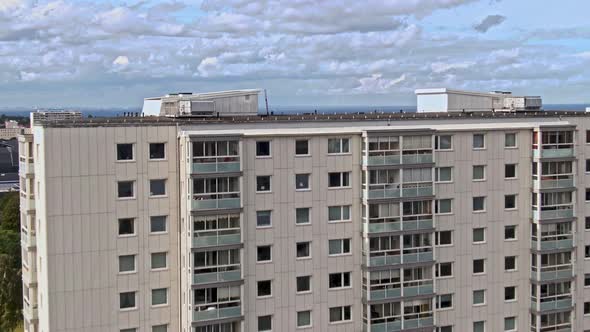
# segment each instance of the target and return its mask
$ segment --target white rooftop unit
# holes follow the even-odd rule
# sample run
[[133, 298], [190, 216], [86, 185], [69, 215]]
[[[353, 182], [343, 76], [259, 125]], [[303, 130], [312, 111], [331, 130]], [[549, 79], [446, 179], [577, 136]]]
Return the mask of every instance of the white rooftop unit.
[[417, 112], [464, 112], [496, 111], [503, 112], [510, 111], [539, 110], [542, 106], [542, 102], [541, 97], [535, 96], [513, 96], [510, 92], [500, 91], [496, 91], [488, 93], [459, 90], [455, 90], [444, 88], [437, 88], [433, 89], [418, 89], [414, 91], [417, 97]]

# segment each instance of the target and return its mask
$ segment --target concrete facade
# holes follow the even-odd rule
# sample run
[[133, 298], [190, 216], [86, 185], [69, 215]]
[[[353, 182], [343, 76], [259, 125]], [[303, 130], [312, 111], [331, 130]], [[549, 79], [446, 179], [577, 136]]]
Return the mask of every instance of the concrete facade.
[[[24, 188], [21, 205], [34, 207], [23, 210], [23, 229], [35, 234], [34, 243], [26, 248], [29, 271], [22, 276], [30, 309], [24, 308], [28, 331], [180, 331], [187, 332], [234, 331], [583, 331], [590, 323], [590, 283], [585, 285], [585, 273], [590, 273], [590, 234], [586, 228], [589, 144], [590, 117], [584, 113], [539, 112], [512, 114], [396, 114], [248, 117], [225, 119], [96, 119], [35, 126], [34, 136], [23, 137], [22, 157], [32, 165], [20, 173], [34, 181], [34, 189]], [[167, 268], [152, 270], [150, 254], [167, 252]], [[167, 216], [166, 232], [149, 232], [153, 216]], [[134, 234], [120, 236], [119, 219], [134, 218]], [[166, 157], [153, 160], [149, 143], [164, 143]], [[119, 183], [133, 181], [133, 197], [120, 199]], [[135, 269], [121, 273], [121, 256], [135, 255]], [[118, 145], [132, 144], [133, 158], [119, 161]], [[155, 196], [149, 180], [165, 180], [165, 194]], [[167, 303], [152, 305], [154, 291], [167, 289]], [[135, 306], [125, 309], [121, 293], [135, 292]], [[27, 157], [29, 145], [34, 149], [33, 157]]]

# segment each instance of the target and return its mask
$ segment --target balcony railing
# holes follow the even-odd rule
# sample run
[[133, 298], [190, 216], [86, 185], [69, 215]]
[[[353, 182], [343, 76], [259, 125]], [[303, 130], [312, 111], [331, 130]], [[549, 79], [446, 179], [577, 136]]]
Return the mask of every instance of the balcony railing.
[[533, 152], [533, 156], [536, 158], [565, 158], [572, 157], [574, 156], [574, 152], [573, 148], [561, 148], [557, 149], [534, 149]]
[[24, 176], [31, 174], [34, 174], [34, 164], [33, 162], [21, 161], [23, 160], [19, 161], [19, 173]]
[[430, 295], [434, 293], [433, 283], [431, 279], [426, 281], [414, 282], [408, 282], [406, 283], [411, 285], [416, 284], [418, 285], [413, 286], [405, 286], [404, 284], [403, 291], [403, 296], [405, 297], [423, 295]]
[[192, 166], [192, 174], [205, 173], [217, 173], [240, 172], [240, 161], [238, 157], [224, 157], [222, 158], [210, 158], [203, 160], [199, 162], [193, 161]]
[[[230, 198], [207, 199], [192, 199], [192, 210], [204, 210], [221, 209], [225, 209], [240, 208], [241, 201], [239, 197], [228, 197]], [[217, 195], [222, 197], [225, 195]]]
[[540, 246], [538, 241], [533, 240], [532, 242], [531, 240], [531, 246], [533, 249], [540, 250], [550, 250], [569, 249], [573, 249], [574, 244], [573, 239], [569, 238], [569, 239], [558, 240], [544, 241], [540, 241]]
[[423, 252], [413, 253], [404, 254], [402, 259], [402, 255], [389, 255], [369, 257], [368, 266], [372, 267], [375, 266], [379, 266], [392, 265], [414, 263], [429, 262], [433, 261], [433, 254], [432, 250], [427, 252]]
[[411, 155], [372, 155], [363, 157], [363, 165], [370, 166], [400, 165], [401, 164], [426, 164], [433, 163], [433, 154], [413, 154]]
[[402, 324], [401, 317], [399, 320], [391, 322], [387, 322], [378, 324], [371, 324], [370, 332], [387, 332], [400, 331], [402, 328]]
[[422, 219], [420, 220], [404, 220], [402, 223], [403, 227], [402, 225], [403, 230], [414, 230], [429, 229], [433, 228], [433, 220], [431, 219]]
[[537, 302], [533, 300], [532, 302], [531, 300], [531, 308], [536, 311], [543, 311], [560, 310], [570, 308], [573, 306], [572, 298], [566, 298], [564, 299], [563, 299], [551, 301], [540, 302], [540, 306], [537, 306]]
[[404, 320], [403, 325], [404, 329], [413, 329], [425, 327], [429, 327], [434, 325], [434, 321], [433, 317], [428, 317], [424, 318], [420, 318], [407, 320]]
[[200, 321], [221, 319], [232, 318], [241, 316], [241, 306], [230, 307], [220, 308], [212, 307], [209, 309], [201, 311], [193, 311], [193, 321]]
[[538, 211], [540, 210], [533, 210], [533, 215], [534, 219], [539, 220], [559, 219], [564, 218], [571, 218], [574, 216], [574, 212], [573, 208], [569, 208], [565, 209], [545, 210]]
[[236, 281], [241, 280], [241, 272], [238, 268], [238, 270], [225, 271], [221, 272], [204, 273], [194, 274], [193, 277], [193, 284], [197, 285], [198, 284], [205, 284], [212, 283], [225, 282]]
[[422, 219], [420, 220], [408, 220], [401, 222], [397, 221], [397, 222], [371, 223], [364, 223], [364, 231], [367, 233], [381, 233], [385, 232], [406, 231], [429, 229], [433, 228], [433, 219]]
[[375, 301], [376, 300], [391, 299], [400, 298], [402, 292], [401, 287], [397, 287], [399, 288], [388, 288], [377, 290], [371, 290], [369, 293], [369, 300]]
[[432, 196], [433, 194], [433, 188], [432, 184], [427, 186], [423, 186], [411, 188], [403, 188], [402, 191], [402, 197], [415, 197], [428, 196]]
[[563, 176], [555, 176], [554, 178], [542, 177], [541, 180], [534, 180], [534, 187], [540, 189], [550, 189], [567, 188], [571, 188], [575, 186], [574, 181], [573, 175], [567, 175]]
[[374, 267], [372, 266], [377, 266], [394, 265], [401, 264], [401, 255], [387, 255], [383, 256], [369, 257], [369, 266]]
[[216, 235], [208, 236], [198, 236], [200, 237], [193, 236], [192, 244], [194, 248], [201, 247], [217, 246], [228, 245], [241, 244], [241, 236], [238, 232], [237, 234]]
[[428, 262], [433, 261], [433, 253], [432, 251], [428, 251], [426, 252], [422, 252], [406, 254], [403, 255], [403, 263], [411, 263]]
[[417, 187], [412, 187], [400, 188], [403, 184], [385, 184], [381, 186], [371, 186], [375, 189], [369, 189], [366, 197], [369, 199], [384, 199], [391, 198], [410, 197], [433, 196], [433, 185], [424, 185]]
[[551, 267], [543, 267], [538, 275], [536, 270], [531, 271], [531, 279], [538, 281], [548, 281], [573, 277], [574, 273], [572, 267], [569, 263], [568, 265], [557, 266]]

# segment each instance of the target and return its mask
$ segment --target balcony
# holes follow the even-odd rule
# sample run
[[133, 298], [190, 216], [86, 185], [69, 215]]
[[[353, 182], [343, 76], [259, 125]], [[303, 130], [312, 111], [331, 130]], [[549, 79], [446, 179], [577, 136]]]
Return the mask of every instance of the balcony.
[[241, 236], [238, 232], [237, 234], [216, 235], [208, 236], [200, 236], [198, 237], [194, 236], [192, 242], [193, 248], [204, 247], [216, 246], [233, 245], [241, 243]]
[[200, 161], [201, 162], [193, 162], [191, 170], [193, 174], [202, 174], [219, 173], [223, 173], [240, 172], [240, 163], [239, 158], [235, 157], [236, 158], [212, 158]]
[[402, 227], [404, 231], [419, 230], [427, 229], [431, 229], [434, 227], [433, 224], [433, 220], [431, 219], [423, 219], [419, 220], [404, 220], [402, 223]]
[[569, 239], [546, 241], [541, 240], [540, 244], [540, 246], [538, 241], [531, 241], [531, 248], [538, 250], [548, 250], [573, 249], [574, 245], [573, 239], [569, 237]]
[[237, 281], [242, 279], [241, 272], [238, 268], [238, 270], [225, 271], [219, 272], [206, 273], [196, 274], [193, 275], [193, 284], [196, 285], [213, 283], [226, 282]]
[[403, 292], [403, 296], [406, 297], [424, 295], [432, 295], [434, 294], [434, 290], [432, 280], [428, 280], [430, 281], [411, 282], [407, 282], [407, 284], [419, 284], [415, 286], [405, 286], [404, 284]]
[[384, 256], [370, 257], [368, 266], [372, 267], [376, 266], [380, 266], [393, 265], [401, 264], [401, 255], [388, 255]]
[[533, 152], [533, 157], [536, 158], [566, 158], [573, 157], [574, 155], [574, 149], [572, 148], [559, 148], [555, 149], [534, 149]]
[[545, 220], [556, 219], [573, 218], [574, 216], [574, 212], [573, 208], [569, 207], [571, 208], [560, 209], [548, 210], [533, 210], [533, 218], [536, 220]]
[[23, 246], [23, 247], [32, 248], [36, 247], [36, 238], [35, 234], [30, 234], [26, 232], [22, 231], [21, 232], [21, 242]]
[[531, 278], [539, 282], [551, 281], [554, 280], [570, 278], [574, 276], [574, 272], [570, 264], [565, 266], [547, 267], [542, 267], [540, 274], [537, 274], [537, 271], [531, 271]]
[[427, 196], [431, 196], [434, 194], [433, 191], [433, 186], [431, 185], [427, 185], [425, 186], [410, 188], [403, 188], [402, 191], [402, 197], [416, 197]]
[[21, 157], [19, 161], [19, 174], [24, 177], [34, 174], [34, 163], [31, 161], [22, 160], [26, 158]]
[[402, 255], [388, 255], [372, 257], [369, 257], [368, 265], [369, 267], [382, 266], [404, 264], [414, 263], [433, 262], [433, 251], [428, 252], [423, 252], [406, 254]]
[[403, 258], [403, 263], [405, 264], [409, 263], [413, 263], [430, 262], [434, 260], [432, 251], [427, 251], [429, 252], [423, 252], [407, 254], [404, 253]]
[[384, 332], [401, 331], [402, 329], [402, 323], [401, 319], [397, 321], [396, 321], [377, 324], [371, 324], [370, 332]]
[[240, 197], [233, 197], [231, 198], [207, 199], [192, 199], [192, 210], [205, 210], [226, 209], [236, 209], [241, 207]]
[[433, 155], [431, 154], [413, 154], [409, 155], [379, 155], [363, 156], [363, 166], [387, 166], [391, 165], [414, 164], [430, 164], [434, 162]]
[[193, 321], [197, 321], [216, 320], [221, 319], [236, 318], [241, 316], [241, 307], [239, 306], [221, 308], [217, 308], [213, 306], [212, 307], [202, 311], [193, 311]]
[[563, 176], [542, 176], [541, 180], [535, 179], [534, 182], [534, 189], [553, 189], [570, 188], [575, 187], [573, 175], [565, 175]]
[[419, 318], [415, 319], [405, 320], [404, 321], [403, 325], [404, 329], [414, 329], [433, 326], [434, 325], [434, 321], [433, 317], [427, 317], [423, 318]]
[[398, 221], [399, 222], [394, 222], [372, 223], [365, 223], [363, 224], [364, 230], [364, 232], [369, 234], [374, 233], [391, 232], [400, 231], [402, 226], [402, 223]]
[[401, 287], [397, 287], [399, 288], [389, 288], [377, 290], [373, 290], [369, 291], [369, 299], [367, 300], [376, 301], [376, 300], [393, 299], [399, 298], [402, 296], [401, 293], [402, 292]]
[[396, 198], [400, 198], [401, 196], [401, 191], [399, 188], [399, 184], [393, 184], [389, 185], [383, 185], [383, 188], [375, 189], [369, 189], [368, 192], [368, 199], [377, 199]]
[[537, 307], [537, 302], [533, 300], [532, 302], [531, 300], [531, 308], [536, 311], [543, 312], [543, 311], [562, 310], [572, 308], [573, 306], [572, 297], [568, 298], [557, 300], [541, 302], [539, 307]]

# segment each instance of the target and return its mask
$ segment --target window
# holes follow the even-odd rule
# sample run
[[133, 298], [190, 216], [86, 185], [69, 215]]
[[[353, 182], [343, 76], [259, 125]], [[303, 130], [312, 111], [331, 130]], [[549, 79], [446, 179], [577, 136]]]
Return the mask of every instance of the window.
[[164, 179], [157, 179], [155, 180], [150, 180], [150, 196], [165, 196], [166, 194], [166, 180]]
[[452, 150], [452, 136], [450, 135], [439, 135], [435, 137], [435, 149], [438, 150]]
[[310, 292], [311, 290], [311, 276], [299, 276], [297, 277], [296, 278], [296, 291], [297, 293]]
[[473, 149], [484, 149], [485, 147], [485, 135], [483, 134], [474, 134], [473, 137]]
[[587, 144], [590, 143], [590, 130], [586, 130], [586, 142]]
[[270, 157], [271, 155], [271, 145], [270, 141], [257, 141], [256, 144], [256, 156], [259, 157]]
[[257, 211], [256, 213], [257, 227], [269, 227], [272, 225], [271, 216], [271, 211], [269, 210], [265, 210], [263, 211]]
[[515, 194], [511, 194], [509, 195], [505, 195], [504, 206], [505, 204], [505, 209], [516, 209], [516, 196]]
[[438, 182], [452, 182], [452, 167], [439, 167], [435, 169], [435, 181]]
[[590, 258], [590, 245], [586, 245], [585, 248], [585, 258], [588, 259]]
[[590, 201], [590, 188], [586, 188], [585, 193], [585, 199], [586, 201]]
[[516, 227], [518, 226], [512, 225], [508, 226], [505, 226], [504, 233], [504, 239], [507, 240], [516, 240], [517, 238], [516, 231]]
[[508, 148], [513, 148], [517, 146], [516, 135], [516, 133], [506, 133], [505, 136], [505, 147]]
[[261, 332], [266, 331], [272, 331], [272, 317], [271, 315], [267, 315], [265, 316], [259, 316], [258, 318], [257, 331]]
[[506, 256], [505, 258], [504, 267], [505, 271], [515, 271], [516, 269], [516, 256]]
[[119, 181], [118, 184], [118, 198], [133, 198], [134, 196], [134, 181]]
[[126, 329], [122, 329], [118, 332], [137, 332], [137, 329], [135, 328], [128, 328]]
[[452, 245], [452, 231], [438, 231], [440, 232], [436, 232], [436, 235], [435, 244], [439, 246], [445, 246]]
[[296, 224], [299, 225], [309, 224], [311, 223], [310, 218], [310, 208], [296, 208]]
[[150, 143], [149, 146], [149, 159], [152, 160], [160, 160], [165, 159], [165, 143]]
[[328, 207], [328, 221], [331, 222], [347, 221], [351, 220], [350, 213], [351, 206], [330, 206], [332, 207]]
[[159, 252], [155, 253], [151, 253], [151, 268], [152, 270], [165, 269], [167, 268], [167, 253], [165, 252]]
[[329, 308], [329, 322], [331, 323], [345, 321], [351, 321], [351, 306], [344, 306], [340, 307], [335, 307]]
[[329, 182], [328, 186], [331, 188], [343, 187], [347, 187], [350, 186], [350, 172], [332, 172], [330, 173], [329, 174]]
[[124, 218], [118, 220], [118, 232], [119, 236], [126, 236], [135, 235], [134, 220], [133, 218]]
[[351, 287], [351, 272], [346, 272], [342, 273], [333, 273], [329, 274], [329, 289], [344, 288], [345, 288]]
[[506, 317], [504, 320], [504, 331], [515, 331], [516, 329], [516, 317]]
[[310, 243], [312, 242], [300, 242], [296, 243], [296, 258], [309, 258], [311, 257], [310, 248]]
[[167, 332], [168, 328], [168, 325], [166, 324], [162, 324], [164, 325], [158, 325], [152, 326], [152, 332]]
[[119, 257], [119, 272], [122, 273], [130, 273], [135, 272], [135, 255], [122, 255], [120, 256]]
[[473, 305], [484, 305], [485, 303], [485, 290], [474, 290], [473, 293]]
[[436, 300], [436, 308], [439, 309], [449, 309], [453, 307], [453, 295], [451, 294], [444, 294], [442, 295], [437, 295]]
[[151, 305], [154, 306], [166, 305], [168, 303], [167, 300], [167, 288], [162, 288], [158, 289], [152, 289]]
[[485, 259], [474, 259], [473, 262], [473, 274], [484, 274], [485, 272]]
[[135, 298], [136, 292], [123, 292], [121, 293], [120, 294], [120, 309], [131, 309], [136, 307]]
[[472, 207], [474, 212], [481, 212], [485, 211], [485, 196], [482, 196], [478, 197], [473, 197], [473, 207]]
[[446, 263], [437, 263], [435, 266], [435, 276], [438, 278], [452, 277], [453, 275], [453, 264], [452, 262], [448, 262]]
[[167, 217], [165, 216], [151, 216], [150, 219], [150, 232], [153, 233], [163, 233], [167, 232]]
[[298, 156], [305, 156], [309, 155], [309, 141], [307, 140], [296, 140], [295, 153]]
[[510, 287], [505, 287], [505, 296], [504, 294], [505, 301], [512, 301], [516, 300], [516, 287], [514, 286], [508, 286]]
[[473, 231], [473, 242], [474, 244], [478, 244], [485, 243], [485, 228], [474, 228]]
[[481, 181], [485, 180], [485, 166], [483, 165], [476, 165], [474, 166], [473, 167], [473, 175], [472, 179], [475, 181]]
[[130, 161], [134, 160], [133, 149], [133, 144], [117, 144], [117, 161]]
[[350, 148], [349, 139], [347, 138], [337, 138], [333, 139], [328, 139], [328, 154], [340, 154], [349, 153]]
[[301, 311], [297, 312], [297, 326], [298, 328], [305, 327], [310, 327], [312, 323], [311, 322], [311, 312], [312, 311], [309, 310], [305, 311]]
[[584, 306], [583, 311], [584, 309], [584, 315], [589, 315], [590, 313], [590, 302], [584, 302]]
[[259, 192], [270, 192], [271, 190], [271, 176], [257, 176], [256, 179], [256, 191]]
[[309, 180], [310, 178], [310, 174], [296, 174], [295, 177], [296, 186], [296, 190], [309, 190], [310, 188]]
[[590, 230], [590, 217], [585, 217], [585, 230]]
[[337, 239], [333, 240], [329, 240], [329, 255], [337, 255], [348, 254], [351, 252], [350, 245], [350, 239]]
[[478, 321], [473, 323], [473, 332], [485, 332], [485, 321]]
[[585, 287], [589, 287], [590, 285], [590, 273], [586, 273], [584, 276], [584, 285]]
[[514, 179], [517, 177], [516, 174], [516, 164], [505, 164], [505, 178], [508, 179]]
[[440, 199], [435, 201], [435, 213], [438, 214], [448, 214], [452, 213], [452, 199]]
[[441, 326], [443, 327], [438, 327], [436, 328], [436, 332], [453, 332], [453, 326]]
[[260, 297], [267, 297], [272, 296], [272, 285], [271, 280], [265, 280], [263, 281], [258, 281], [257, 284], [257, 296]]
[[257, 249], [257, 262], [270, 262], [272, 259], [271, 252], [271, 248], [270, 244], [265, 246], [258, 246]]

